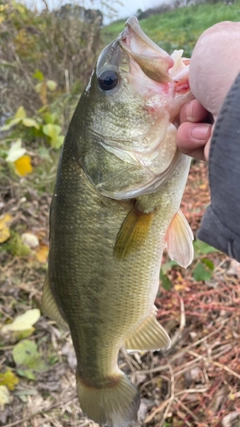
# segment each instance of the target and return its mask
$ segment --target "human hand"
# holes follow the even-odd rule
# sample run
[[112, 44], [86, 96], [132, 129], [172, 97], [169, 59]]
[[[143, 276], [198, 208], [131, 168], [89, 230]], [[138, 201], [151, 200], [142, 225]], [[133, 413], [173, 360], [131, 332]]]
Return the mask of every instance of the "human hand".
[[240, 70], [240, 22], [225, 22], [219, 23], [208, 29], [201, 35], [194, 49], [190, 65], [190, 86], [196, 99], [185, 105], [181, 110], [180, 117], [181, 124], [178, 130], [177, 137], [177, 142], [180, 150], [185, 153], [198, 159], [204, 159], [208, 160], [210, 145], [210, 139], [212, 131], [211, 118], [216, 119], [225, 98], [232, 84]]
[[183, 153], [193, 157], [199, 160], [208, 160], [209, 151], [210, 145], [210, 140], [212, 129], [212, 125], [210, 124], [211, 118], [211, 114], [201, 105], [196, 98], [183, 106], [180, 113], [180, 122], [182, 123], [179, 127], [177, 133], [177, 143], [179, 148]]

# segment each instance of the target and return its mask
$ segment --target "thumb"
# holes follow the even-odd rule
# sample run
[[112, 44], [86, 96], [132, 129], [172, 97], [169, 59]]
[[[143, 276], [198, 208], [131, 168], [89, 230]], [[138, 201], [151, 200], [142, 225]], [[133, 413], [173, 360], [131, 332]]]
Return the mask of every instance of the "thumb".
[[202, 105], [216, 117], [220, 110], [222, 104], [233, 82], [240, 71], [240, 22], [234, 22], [226, 21], [217, 24], [206, 30], [200, 37], [193, 51], [189, 72], [190, 86], [194, 95]]

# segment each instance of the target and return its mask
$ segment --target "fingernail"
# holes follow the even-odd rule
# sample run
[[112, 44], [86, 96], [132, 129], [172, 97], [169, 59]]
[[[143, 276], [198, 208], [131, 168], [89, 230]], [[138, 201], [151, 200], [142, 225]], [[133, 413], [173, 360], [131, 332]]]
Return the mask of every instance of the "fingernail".
[[211, 129], [211, 125], [205, 124], [201, 124], [203, 125], [198, 125], [194, 127], [193, 128], [191, 132], [192, 137], [196, 140], [201, 141], [205, 141], [210, 137]]
[[186, 107], [186, 112], [187, 120], [190, 121], [193, 119], [193, 101], [191, 101]]

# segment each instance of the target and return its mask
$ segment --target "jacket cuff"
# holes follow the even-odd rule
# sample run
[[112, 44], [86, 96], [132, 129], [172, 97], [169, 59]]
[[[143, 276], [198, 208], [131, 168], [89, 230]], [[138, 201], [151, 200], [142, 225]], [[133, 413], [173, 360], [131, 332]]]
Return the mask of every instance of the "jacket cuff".
[[240, 263], [240, 237], [227, 228], [214, 213], [211, 204], [207, 209], [202, 219], [201, 225], [199, 230], [197, 233], [197, 237], [201, 240], [221, 251], [227, 254], [229, 257], [234, 258]]

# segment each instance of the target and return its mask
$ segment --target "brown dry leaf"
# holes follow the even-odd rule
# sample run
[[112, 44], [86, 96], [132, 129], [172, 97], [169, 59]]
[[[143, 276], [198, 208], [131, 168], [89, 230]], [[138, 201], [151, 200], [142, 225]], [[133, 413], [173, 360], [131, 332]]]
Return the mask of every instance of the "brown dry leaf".
[[227, 269], [227, 274], [231, 276], [231, 275], [236, 276], [239, 280], [240, 276], [240, 263], [233, 259], [230, 264], [228, 271]]
[[31, 158], [27, 155], [24, 155], [18, 159], [14, 162], [15, 168], [16, 173], [20, 175], [21, 176], [25, 176], [30, 173], [32, 172]]
[[0, 221], [0, 243], [2, 243], [6, 241], [10, 237], [10, 233], [9, 226], [12, 221], [13, 218], [12, 217], [10, 214], [5, 214]]
[[49, 247], [45, 245], [43, 246], [38, 246], [40, 247], [36, 250], [35, 255], [36, 259], [40, 262], [42, 263], [46, 263], [48, 258], [48, 255]]

